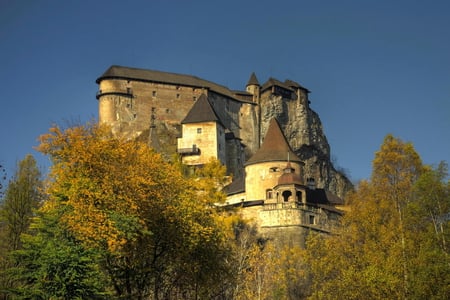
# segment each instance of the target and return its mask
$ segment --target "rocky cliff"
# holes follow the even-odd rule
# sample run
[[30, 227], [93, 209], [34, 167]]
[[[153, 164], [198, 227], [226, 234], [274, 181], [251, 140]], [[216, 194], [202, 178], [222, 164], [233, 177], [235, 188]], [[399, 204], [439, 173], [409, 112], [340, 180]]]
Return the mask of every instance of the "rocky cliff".
[[326, 189], [343, 198], [347, 192], [353, 189], [352, 183], [343, 173], [336, 170], [331, 160], [330, 146], [325, 135], [321, 121], [318, 114], [309, 107], [309, 101], [305, 98], [288, 100], [281, 96], [271, 95], [261, 98], [261, 128], [262, 136], [264, 136], [271, 118], [276, 117], [280, 124], [287, 139], [294, 151], [305, 164], [303, 178], [305, 183], [308, 178], [314, 178], [317, 187]]

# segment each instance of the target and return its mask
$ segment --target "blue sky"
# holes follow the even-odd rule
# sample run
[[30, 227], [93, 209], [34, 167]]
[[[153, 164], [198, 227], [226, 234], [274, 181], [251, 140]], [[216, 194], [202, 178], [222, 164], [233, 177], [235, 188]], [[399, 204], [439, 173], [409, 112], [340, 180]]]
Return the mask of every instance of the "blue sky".
[[291, 79], [310, 89], [311, 107], [319, 114], [334, 157], [340, 167], [347, 169], [354, 181], [370, 177], [371, 162], [385, 135], [391, 133], [404, 140], [412, 142], [426, 164], [435, 164], [442, 160], [450, 162], [450, 7], [449, 1], [244, 1], [132, 1], [80, 1], [0, 0], [0, 85], [1, 89], [0, 128], [0, 162], [6, 166], [9, 176], [14, 172], [16, 163], [28, 153], [35, 155], [43, 169], [49, 165], [48, 159], [33, 150], [39, 135], [47, 132], [52, 123], [84, 122], [98, 117], [96, 79], [112, 64], [194, 75], [236, 89], [244, 89], [253, 70], [261, 83], [273, 76], [280, 80]]

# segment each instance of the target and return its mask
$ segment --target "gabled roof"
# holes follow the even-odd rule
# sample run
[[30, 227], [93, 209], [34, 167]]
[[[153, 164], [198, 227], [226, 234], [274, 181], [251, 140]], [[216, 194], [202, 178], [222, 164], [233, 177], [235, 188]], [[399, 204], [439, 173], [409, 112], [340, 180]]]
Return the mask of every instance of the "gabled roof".
[[195, 123], [210, 122], [217, 122], [223, 126], [223, 124], [220, 120], [210, 103], [207, 96], [203, 93], [194, 104], [186, 116], [182, 121], [181, 124]]
[[251, 158], [247, 161], [246, 165], [257, 164], [255, 163], [274, 161], [286, 161], [301, 162], [298, 156], [293, 152], [286, 139], [276, 119], [274, 117], [270, 122], [265, 138], [261, 146]]
[[268, 89], [272, 87], [272, 86], [276, 86], [281, 87], [285, 89], [290, 91], [294, 91], [293, 89], [284, 83], [274, 78], [270, 77], [262, 86], [261, 91], [267, 90]]
[[129, 79], [138, 81], [164, 83], [209, 89], [215, 92], [239, 101], [230, 90], [226, 87], [200, 78], [195, 76], [151, 70], [150, 70], [113, 65], [104, 72], [96, 81], [97, 84], [106, 79]]
[[265, 91], [273, 86], [277, 86], [285, 89], [290, 91], [294, 91], [298, 88], [302, 89], [308, 93], [310, 93], [310, 91], [296, 82], [293, 81], [288, 79], [283, 82], [280, 81], [274, 78], [270, 77], [261, 87], [261, 91]]
[[258, 81], [256, 76], [254, 72], [252, 72], [252, 73], [249, 80], [247, 84], [247, 86], [252, 85], [258, 85], [259, 87], [259, 81]]
[[299, 88], [304, 90], [308, 93], [310, 93], [310, 91], [306, 88], [302, 86], [298, 83], [294, 81], [287, 79], [286, 79], [284, 83], [288, 86], [294, 88]]

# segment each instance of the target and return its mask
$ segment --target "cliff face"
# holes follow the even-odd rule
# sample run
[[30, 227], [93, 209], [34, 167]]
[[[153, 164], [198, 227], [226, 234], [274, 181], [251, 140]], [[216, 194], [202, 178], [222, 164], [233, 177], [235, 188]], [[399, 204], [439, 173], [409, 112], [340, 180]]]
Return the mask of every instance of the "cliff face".
[[342, 173], [336, 170], [331, 161], [330, 147], [324, 132], [321, 121], [318, 114], [309, 108], [308, 100], [304, 97], [299, 99], [288, 99], [275, 95], [271, 94], [261, 98], [261, 129], [262, 137], [264, 137], [269, 122], [271, 118], [276, 117], [280, 124], [287, 139], [294, 151], [305, 164], [303, 171], [304, 182], [309, 178], [314, 178], [317, 187], [326, 189], [343, 198], [347, 192], [354, 188], [349, 179]]

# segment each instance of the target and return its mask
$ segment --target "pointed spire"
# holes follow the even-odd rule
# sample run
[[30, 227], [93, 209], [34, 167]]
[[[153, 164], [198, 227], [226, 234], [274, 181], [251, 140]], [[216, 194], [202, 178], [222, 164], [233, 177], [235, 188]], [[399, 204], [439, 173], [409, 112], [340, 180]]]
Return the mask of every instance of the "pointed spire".
[[249, 80], [247, 84], [247, 86], [251, 85], [255, 85], [259, 86], [259, 83], [256, 76], [254, 72], [252, 72], [252, 73]]
[[197, 123], [214, 121], [220, 123], [223, 127], [222, 123], [210, 103], [206, 95], [202, 94], [194, 104], [191, 109], [181, 123], [183, 124], [192, 123]]
[[270, 122], [265, 138], [261, 146], [251, 158], [247, 161], [246, 165], [248, 165], [262, 162], [275, 161], [287, 161], [286, 153], [288, 153], [289, 161], [296, 162], [302, 162], [299, 158], [293, 151], [289, 145], [281, 129], [279, 124], [274, 117]]

